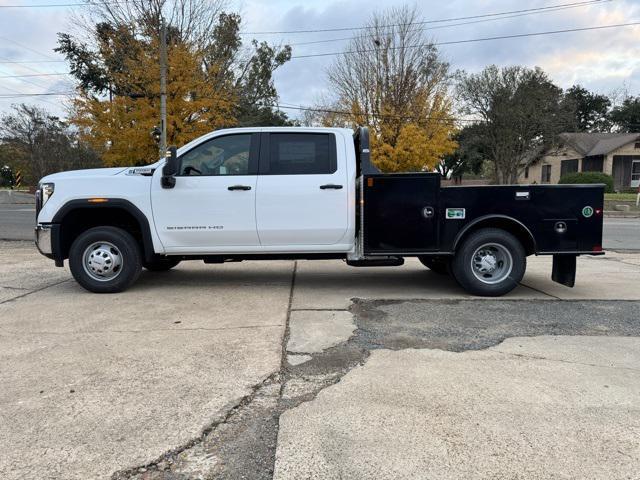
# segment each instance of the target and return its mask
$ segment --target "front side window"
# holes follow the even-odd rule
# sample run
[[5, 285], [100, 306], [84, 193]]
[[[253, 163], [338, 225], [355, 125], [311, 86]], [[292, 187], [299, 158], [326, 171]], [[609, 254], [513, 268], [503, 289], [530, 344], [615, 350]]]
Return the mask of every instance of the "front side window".
[[274, 175], [303, 174], [330, 174], [336, 172], [335, 149], [335, 142], [331, 143], [331, 134], [277, 133], [271, 133], [269, 141], [269, 168], [268, 173]]
[[250, 175], [251, 134], [239, 134], [215, 138], [196, 146], [181, 157], [180, 175], [187, 176], [209, 176], [232, 175]]

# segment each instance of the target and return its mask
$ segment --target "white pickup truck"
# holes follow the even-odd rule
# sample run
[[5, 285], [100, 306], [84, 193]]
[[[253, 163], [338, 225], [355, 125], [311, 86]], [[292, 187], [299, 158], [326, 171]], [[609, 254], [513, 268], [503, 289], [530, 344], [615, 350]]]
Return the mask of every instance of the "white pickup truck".
[[435, 272], [452, 274], [462, 287], [476, 295], [502, 295], [517, 286], [525, 271], [527, 254], [554, 255], [553, 279], [568, 286], [574, 285], [576, 256], [601, 254], [603, 185], [556, 186], [440, 187], [440, 176], [432, 173], [382, 174], [370, 164], [368, 129], [325, 128], [272, 127], [216, 131], [195, 140], [152, 165], [142, 167], [94, 169], [59, 173], [42, 178], [37, 194], [36, 243], [40, 252], [62, 266], [67, 258], [72, 275], [87, 290], [102, 293], [123, 291], [137, 279], [143, 267], [151, 271], [169, 270], [183, 260], [203, 260], [208, 264], [251, 259], [343, 259], [353, 266], [400, 266], [406, 257], [416, 257]]

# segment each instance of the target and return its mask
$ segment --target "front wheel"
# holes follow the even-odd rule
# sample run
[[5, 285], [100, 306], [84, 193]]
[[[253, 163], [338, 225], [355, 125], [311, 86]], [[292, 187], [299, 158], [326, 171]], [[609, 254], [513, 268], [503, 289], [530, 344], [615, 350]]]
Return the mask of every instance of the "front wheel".
[[142, 267], [142, 258], [140, 248], [135, 239], [126, 231], [116, 227], [106, 226], [92, 228], [80, 234], [72, 244], [69, 254], [69, 264], [72, 275], [81, 286], [94, 293], [114, 293], [126, 290], [139, 277]]
[[464, 289], [473, 295], [486, 296], [501, 296], [511, 291], [519, 284], [523, 277], [526, 269], [526, 255], [523, 247], [516, 237], [502, 229], [486, 228], [473, 233], [467, 238], [457, 252], [452, 262], [452, 272], [455, 278]]

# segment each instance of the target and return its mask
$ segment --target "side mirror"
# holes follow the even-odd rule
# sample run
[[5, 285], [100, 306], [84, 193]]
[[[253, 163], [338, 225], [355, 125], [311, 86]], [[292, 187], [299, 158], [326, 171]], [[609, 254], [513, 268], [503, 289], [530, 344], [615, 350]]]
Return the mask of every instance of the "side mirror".
[[167, 159], [165, 164], [163, 168], [163, 174], [161, 178], [161, 187], [169, 189], [175, 187], [176, 181], [175, 176], [178, 172], [178, 167], [177, 150], [175, 146], [173, 146], [168, 148], [167, 155]]

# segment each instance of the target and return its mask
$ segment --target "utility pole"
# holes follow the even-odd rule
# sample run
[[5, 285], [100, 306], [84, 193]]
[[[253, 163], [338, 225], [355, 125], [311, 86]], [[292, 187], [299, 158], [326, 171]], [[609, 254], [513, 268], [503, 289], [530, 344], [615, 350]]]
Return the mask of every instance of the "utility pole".
[[160, 157], [163, 158], [166, 156], [167, 146], [167, 122], [166, 99], [167, 69], [167, 43], [166, 26], [164, 18], [161, 16], [160, 43], [160, 94], [161, 124], [160, 128], [161, 132], [160, 137]]

